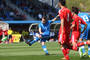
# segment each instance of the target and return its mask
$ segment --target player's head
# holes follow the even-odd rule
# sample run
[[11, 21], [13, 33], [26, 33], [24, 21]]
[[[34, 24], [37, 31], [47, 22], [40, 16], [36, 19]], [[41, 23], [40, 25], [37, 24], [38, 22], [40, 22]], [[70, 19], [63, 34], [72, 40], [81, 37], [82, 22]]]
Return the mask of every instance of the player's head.
[[42, 19], [42, 23], [45, 24], [47, 22], [47, 18], [46, 15], [43, 15]]
[[66, 0], [59, 0], [58, 6], [61, 8], [61, 6], [66, 6]]
[[76, 7], [72, 7], [72, 14], [78, 14], [79, 13], [79, 9]]

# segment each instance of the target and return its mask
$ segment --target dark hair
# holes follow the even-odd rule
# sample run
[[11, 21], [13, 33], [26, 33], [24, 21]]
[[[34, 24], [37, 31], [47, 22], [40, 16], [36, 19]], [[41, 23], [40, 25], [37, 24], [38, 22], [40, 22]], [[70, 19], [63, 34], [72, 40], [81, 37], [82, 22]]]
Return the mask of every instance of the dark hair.
[[59, 3], [61, 3], [61, 5], [65, 6], [66, 4], [66, 0], [59, 0]]
[[72, 7], [72, 12], [75, 12], [73, 13], [78, 14], [79, 13], [79, 9], [76, 7]]
[[43, 15], [42, 18], [45, 18], [43, 19], [47, 20], [47, 16], [45, 15]]

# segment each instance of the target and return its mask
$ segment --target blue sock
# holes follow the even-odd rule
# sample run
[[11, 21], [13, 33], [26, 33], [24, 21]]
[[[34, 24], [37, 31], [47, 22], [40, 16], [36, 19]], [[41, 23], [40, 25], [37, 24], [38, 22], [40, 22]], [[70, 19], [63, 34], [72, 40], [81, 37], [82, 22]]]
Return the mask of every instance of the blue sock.
[[44, 51], [44, 52], [48, 54], [48, 51], [45, 45], [42, 45], [42, 47]]
[[81, 46], [83, 54], [84, 52], [85, 54], [85, 49], [84, 44], [83, 46]]
[[90, 55], [90, 45], [88, 45], [88, 55]]
[[32, 44], [33, 44], [39, 40], [39, 38], [38, 37], [34, 37], [36, 38], [29, 43]]
[[[83, 53], [85, 53], [85, 49], [84, 45], [82, 46], [80, 46], [82, 50]], [[82, 42], [82, 41], [81, 40], [81, 42]]]

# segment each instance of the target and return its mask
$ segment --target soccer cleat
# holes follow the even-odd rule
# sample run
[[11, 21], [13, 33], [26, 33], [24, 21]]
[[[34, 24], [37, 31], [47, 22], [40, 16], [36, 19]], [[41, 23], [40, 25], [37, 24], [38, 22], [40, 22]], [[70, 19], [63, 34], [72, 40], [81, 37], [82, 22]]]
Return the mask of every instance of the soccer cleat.
[[90, 54], [89, 57], [90, 59]]
[[79, 47], [79, 54], [81, 58], [83, 55], [82, 49], [83, 48]]
[[44, 54], [47, 55], [51, 55], [48, 53]]
[[28, 45], [31, 46], [33, 44], [29, 43]]
[[86, 56], [87, 53], [85, 53], [87, 52], [83, 53], [83, 56]]
[[30, 40], [26, 40], [28, 41], [24, 41], [30, 46], [33, 44], [29, 43], [32, 41]]

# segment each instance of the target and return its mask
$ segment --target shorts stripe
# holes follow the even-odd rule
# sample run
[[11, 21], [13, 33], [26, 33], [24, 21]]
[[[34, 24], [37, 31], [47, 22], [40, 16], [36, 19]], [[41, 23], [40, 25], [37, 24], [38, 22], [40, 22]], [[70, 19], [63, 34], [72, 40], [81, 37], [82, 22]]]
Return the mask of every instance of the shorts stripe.
[[72, 42], [74, 42], [74, 35], [72, 35]]
[[59, 38], [59, 42], [63, 41], [62, 40], [62, 35], [60, 34]]

